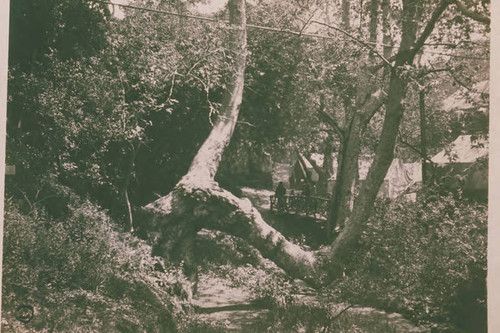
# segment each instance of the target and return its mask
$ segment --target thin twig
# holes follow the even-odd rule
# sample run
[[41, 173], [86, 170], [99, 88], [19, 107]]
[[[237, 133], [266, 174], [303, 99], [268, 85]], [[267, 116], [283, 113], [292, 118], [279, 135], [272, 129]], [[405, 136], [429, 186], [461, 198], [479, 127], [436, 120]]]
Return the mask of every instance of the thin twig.
[[316, 23], [314, 24], [322, 25], [342, 33], [360, 44], [367, 48], [376, 55], [384, 62], [390, 67], [392, 67], [391, 63], [381, 54], [373, 47], [371, 46], [366, 42], [356, 37], [350, 33], [342, 29], [332, 25], [317, 21], [311, 21], [311, 23]]
[[424, 156], [420, 149], [419, 149], [405, 140], [403, 138], [402, 132], [400, 128], [399, 130], [398, 141], [402, 144], [413, 150], [415, 152], [424, 160], [432, 164], [432, 165], [436, 164], [426, 155]]

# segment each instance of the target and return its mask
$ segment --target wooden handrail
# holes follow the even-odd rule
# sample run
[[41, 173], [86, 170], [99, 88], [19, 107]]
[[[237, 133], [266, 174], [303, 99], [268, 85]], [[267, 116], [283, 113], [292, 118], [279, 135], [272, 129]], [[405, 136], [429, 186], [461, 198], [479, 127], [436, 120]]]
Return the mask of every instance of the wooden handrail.
[[274, 195], [270, 195], [270, 207], [271, 211], [276, 211], [296, 214], [299, 215], [304, 214], [307, 216], [313, 215], [311, 216], [316, 217], [318, 215], [323, 218], [327, 217], [329, 199], [323, 197], [315, 196], [293, 195], [288, 194], [283, 196], [283, 201], [280, 202], [278, 198]]

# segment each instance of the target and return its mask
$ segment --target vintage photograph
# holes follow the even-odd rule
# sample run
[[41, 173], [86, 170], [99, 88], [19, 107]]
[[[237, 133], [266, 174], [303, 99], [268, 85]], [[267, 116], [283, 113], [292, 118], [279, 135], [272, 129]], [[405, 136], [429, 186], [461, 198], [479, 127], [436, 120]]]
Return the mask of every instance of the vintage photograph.
[[487, 279], [491, 3], [487, 0], [10, 0], [1, 321], [1, 332], [187, 332], [479, 333], [488, 332]]

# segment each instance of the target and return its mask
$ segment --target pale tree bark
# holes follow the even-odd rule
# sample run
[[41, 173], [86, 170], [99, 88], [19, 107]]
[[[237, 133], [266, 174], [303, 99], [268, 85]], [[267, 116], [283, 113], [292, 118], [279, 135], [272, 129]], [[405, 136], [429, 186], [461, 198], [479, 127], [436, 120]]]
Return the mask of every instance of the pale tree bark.
[[129, 231], [134, 233], [134, 224], [133, 219], [132, 208], [130, 203], [128, 191], [130, 183], [131, 178], [134, 171], [137, 154], [140, 147], [140, 143], [135, 144], [130, 142], [130, 150], [131, 148], [129, 164], [125, 173], [125, 177], [121, 189], [122, 195], [124, 199], [127, 210], [127, 218], [129, 226]]
[[223, 102], [222, 109], [214, 126], [208, 137], [197, 152], [187, 173], [179, 182], [171, 193], [146, 206], [143, 211], [148, 215], [150, 236], [153, 241], [155, 254], [183, 263], [184, 272], [194, 284], [192, 291], [196, 291], [197, 265], [194, 253], [195, 239], [197, 232], [204, 228], [220, 230], [243, 238], [292, 275], [317, 284], [322, 275], [317, 273], [318, 262], [315, 253], [306, 251], [285, 239], [283, 235], [265, 223], [260, 214], [251, 204], [248, 199], [241, 199], [221, 188], [214, 180], [222, 155], [232, 136], [237, 119], [242, 99], [246, 56], [246, 21], [244, 0], [230, 0], [228, 4], [232, 28], [230, 49], [234, 54], [233, 75], [228, 85], [228, 92]]
[[[232, 76], [228, 81], [227, 88], [219, 114], [209, 135], [197, 152], [186, 175], [182, 178], [171, 193], [146, 206], [144, 210], [152, 214], [149, 230], [154, 232], [155, 252], [174, 261], [183, 261], [184, 272], [194, 284], [193, 291], [196, 292], [197, 274], [197, 265], [194, 250], [196, 233], [204, 227], [200, 218], [203, 214], [202, 204], [205, 199], [210, 197], [212, 190], [219, 188], [214, 179], [217, 172], [224, 150], [229, 143], [235, 128], [242, 99], [246, 58], [246, 23], [245, 0], [230, 0], [228, 4], [230, 28], [230, 43], [229, 50], [232, 54]], [[199, 205], [192, 204], [192, 200], [199, 201]]]
[[382, 131], [374, 159], [366, 179], [361, 188], [348, 222], [331, 247], [331, 255], [333, 259], [342, 262], [349, 253], [359, 237], [363, 224], [368, 219], [379, 189], [394, 157], [394, 149], [404, 109], [402, 103], [409, 80], [398, 72], [404, 65], [412, 64], [414, 57], [434, 28], [437, 21], [448, 5], [448, 1], [444, 0], [437, 7], [419, 38], [416, 37], [419, 18], [416, 17], [418, 0], [403, 0], [403, 14], [402, 37], [395, 65], [391, 70], [391, 75], [388, 90], [388, 96]]
[[230, 1], [228, 5], [230, 13], [230, 22], [232, 30], [230, 44], [230, 51], [235, 55], [233, 77], [230, 81], [222, 104], [222, 108], [211, 132], [196, 154], [187, 173], [181, 182], [213, 182], [219, 166], [224, 150], [229, 143], [236, 125], [243, 94], [245, 65], [246, 59], [246, 17], [244, 0]]
[[[446, 6], [436, 12], [422, 35], [415, 43], [416, 21], [412, 10], [417, 0], [404, 0], [404, 16], [403, 34], [396, 65], [391, 71], [385, 119], [375, 159], [352, 212], [347, 214], [348, 222], [343, 230], [329, 248], [320, 252], [306, 251], [285, 239], [280, 233], [268, 225], [248, 199], [241, 199], [221, 188], [214, 180], [222, 154], [230, 140], [235, 126], [242, 98], [246, 51], [245, 8], [244, 0], [229, 0], [230, 21], [233, 27], [231, 50], [235, 53], [234, 73], [218, 119], [207, 139], [197, 153], [187, 174], [183, 177], [170, 194], [146, 206], [144, 211], [149, 212], [150, 229], [155, 253], [174, 260], [184, 262], [184, 271], [192, 281], [196, 283], [197, 264], [194, 255], [195, 238], [198, 231], [205, 228], [223, 231], [243, 238], [291, 275], [318, 285], [325, 281], [327, 275], [338, 274], [339, 270], [335, 271], [344, 260], [351, 247], [359, 237], [361, 227], [368, 217], [377, 193], [392, 160], [395, 142], [403, 112], [402, 102], [405, 92], [407, 83], [399, 72], [401, 67], [412, 62], [414, 56], [432, 30], [433, 26]], [[358, 128], [362, 126], [382, 104], [385, 97], [380, 94], [367, 94], [364, 102]]]

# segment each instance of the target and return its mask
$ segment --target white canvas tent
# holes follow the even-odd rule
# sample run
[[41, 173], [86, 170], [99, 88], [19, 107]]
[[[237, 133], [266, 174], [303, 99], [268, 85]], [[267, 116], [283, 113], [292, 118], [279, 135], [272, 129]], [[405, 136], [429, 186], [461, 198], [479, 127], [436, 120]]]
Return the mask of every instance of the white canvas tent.
[[[479, 165], [475, 164], [480, 158], [488, 156], [488, 150], [489, 146], [487, 138], [483, 136], [469, 135], [461, 135], [447, 147], [430, 159], [445, 172], [444, 182], [448, 184], [451, 188], [456, 188], [460, 187], [467, 191], [486, 191], [488, 188], [488, 172], [487, 167], [484, 163]], [[457, 181], [456, 175], [459, 175], [458, 179], [463, 178], [463, 173], [467, 171], [464, 181]]]
[[[409, 163], [405, 163], [400, 159], [394, 159], [385, 177], [384, 182], [379, 192], [379, 196], [392, 198], [396, 198], [414, 184], [421, 184], [422, 181], [421, 162]], [[298, 160], [294, 163], [295, 172], [303, 173], [304, 177], [308, 174], [311, 181], [315, 182], [319, 180], [319, 176], [310, 162], [300, 153]], [[368, 172], [373, 161], [373, 157], [368, 155], [364, 155], [359, 157], [358, 164], [359, 179], [362, 183], [366, 179]], [[327, 192], [332, 193], [334, 185], [337, 178], [338, 164], [338, 159], [336, 154], [332, 155], [333, 162], [332, 177], [328, 179]], [[319, 168], [323, 167], [324, 157], [322, 154], [311, 154], [311, 158]]]
[[488, 112], [489, 88], [489, 80], [485, 80], [480, 82], [473, 85], [472, 89], [468, 90], [469, 89], [463, 88], [458, 90], [443, 101], [442, 106], [442, 110], [449, 112], [457, 112], [461, 113], [466, 112], [470, 110], [478, 110], [482, 112]]
[[471, 164], [478, 160], [477, 159], [488, 155], [488, 139], [481, 136], [465, 135], [461, 135], [447, 147], [431, 158], [432, 162], [436, 163], [437, 165], [442, 166], [449, 164]]

